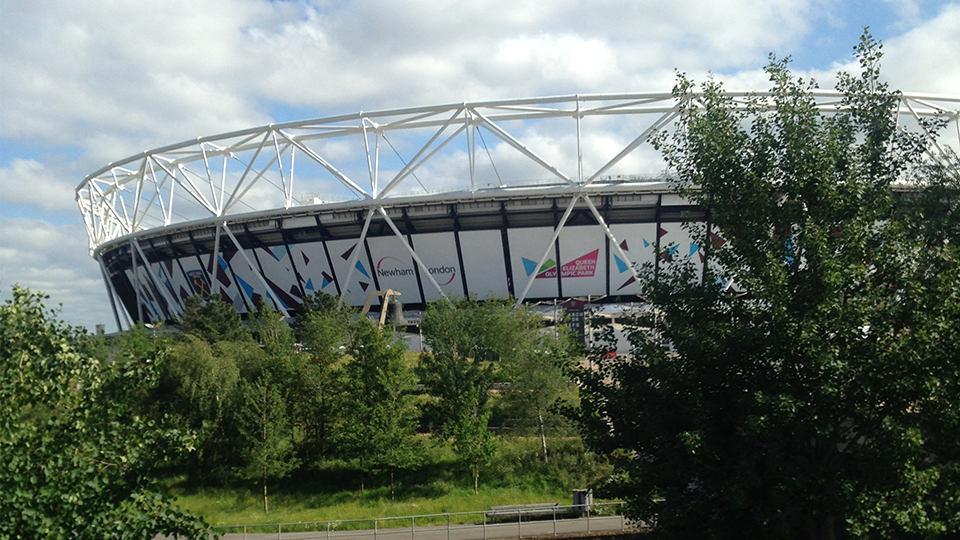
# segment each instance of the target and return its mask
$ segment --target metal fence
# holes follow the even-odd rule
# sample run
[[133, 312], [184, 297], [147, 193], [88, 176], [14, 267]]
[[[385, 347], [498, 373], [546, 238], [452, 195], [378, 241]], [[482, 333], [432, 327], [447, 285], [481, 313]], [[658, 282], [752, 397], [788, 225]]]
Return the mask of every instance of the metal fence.
[[213, 531], [222, 537], [254, 540], [279, 539], [298, 540], [315, 539], [344, 540], [363, 536], [372, 540], [480, 540], [529, 537], [625, 530], [634, 526], [623, 517], [623, 501], [588, 505], [550, 506], [538, 505], [534, 508], [514, 507], [499, 507], [490, 510], [361, 519], [222, 526], [214, 527]]

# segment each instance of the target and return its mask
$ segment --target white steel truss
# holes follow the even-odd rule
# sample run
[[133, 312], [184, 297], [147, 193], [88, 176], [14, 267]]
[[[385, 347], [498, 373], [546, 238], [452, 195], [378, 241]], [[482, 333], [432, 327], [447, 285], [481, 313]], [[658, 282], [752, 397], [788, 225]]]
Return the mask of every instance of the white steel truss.
[[[277, 124], [199, 138], [145, 152], [111, 164], [87, 176], [76, 189], [76, 199], [86, 224], [91, 255], [97, 258], [108, 244], [129, 240], [136, 249], [135, 266], [149, 264], [134, 238], [162, 228], [170, 229], [212, 219], [218, 225], [215, 252], [219, 251], [221, 230], [240, 248], [227, 224], [234, 217], [262, 212], [292, 212], [321, 203], [350, 203], [367, 213], [359, 241], [363, 242], [373, 215], [381, 214], [397, 236], [404, 239], [385, 211], [411, 195], [428, 196], [442, 192], [461, 192], [466, 197], [488, 185], [496, 189], [537, 186], [573, 197], [565, 215], [582, 199], [619, 252], [615, 239], [589, 196], [594, 188], [621, 174], [649, 173], [650, 177], [662, 176], [664, 165], [649, 145], [655, 132], [672, 130], [682, 104], [670, 93], [623, 93], [548, 97], [462, 103], [349, 114]], [[903, 94], [897, 112], [899, 122], [921, 132], [927, 129], [926, 119], [940, 118], [949, 125], [937, 135], [928, 132], [930, 158], [960, 170], [956, 153], [960, 145], [960, 96]], [[817, 90], [811, 94], [820, 110], [830, 113], [842, 106], [841, 93]], [[772, 98], [765, 92], [728, 92], [734, 103], [743, 106]], [[533, 278], [517, 297], [522, 302]], [[555, 229], [554, 241], [564, 225], [564, 218]]]

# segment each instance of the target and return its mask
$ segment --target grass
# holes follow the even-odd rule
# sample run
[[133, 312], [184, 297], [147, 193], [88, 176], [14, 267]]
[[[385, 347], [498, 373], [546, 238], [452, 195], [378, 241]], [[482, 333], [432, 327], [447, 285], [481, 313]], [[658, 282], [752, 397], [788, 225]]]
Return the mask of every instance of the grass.
[[[572, 489], [597, 485], [610, 470], [585, 451], [578, 438], [560, 438], [550, 441], [551, 460], [545, 464], [539, 460], [539, 439], [503, 436], [500, 440], [500, 455], [481, 473], [479, 495], [473, 495], [472, 477], [456, 462], [449, 445], [428, 447], [427, 463], [416, 470], [397, 472], [395, 498], [390, 498], [388, 475], [384, 474], [365, 479], [365, 489], [361, 494], [359, 472], [343, 463], [329, 463], [310, 471], [269, 485], [269, 513], [263, 513], [261, 487], [253, 483], [223, 487], [192, 487], [182, 478], [170, 479], [169, 490], [177, 499], [177, 504], [202, 516], [213, 526], [360, 519], [380, 517], [480, 511], [498, 505], [557, 502], [563, 505], [571, 504]], [[418, 526], [431, 524], [425, 519], [416, 521]], [[344, 524], [340, 528], [370, 525]], [[409, 526], [409, 522], [404, 523], [380, 526]]]

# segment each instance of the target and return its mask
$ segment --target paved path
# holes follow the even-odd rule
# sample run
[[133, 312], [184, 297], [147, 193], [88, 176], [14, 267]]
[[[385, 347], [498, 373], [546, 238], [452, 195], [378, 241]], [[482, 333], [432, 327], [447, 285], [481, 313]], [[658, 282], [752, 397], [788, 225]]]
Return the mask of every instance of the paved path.
[[630, 527], [619, 515], [598, 517], [538, 521], [489, 524], [485, 525], [467, 525], [435, 526], [396, 528], [381, 528], [376, 531], [372, 530], [339, 531], [295, 532], [247, 533], [227, 533], [220, 537], [225, 540], [305, 540], [309, 539], [330, 540], [476, 540], [576, 534], [617, 531]]

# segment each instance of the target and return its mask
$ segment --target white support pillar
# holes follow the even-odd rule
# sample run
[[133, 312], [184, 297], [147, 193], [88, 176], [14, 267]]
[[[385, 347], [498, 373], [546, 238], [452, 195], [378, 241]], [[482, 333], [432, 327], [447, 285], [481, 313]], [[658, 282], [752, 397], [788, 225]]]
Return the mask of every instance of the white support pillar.
[[610, 240], [616, 252], [619, 256], [627, 265], [632, 275], [637, 282], [639, 282], [639, 276], [632, 261], [628, 258], [620, 246], [617, 240], [588, 196], [583, 197], [598, 223], [603, 229], [606, 235]]
[[363, 245], [376, 207], [371, 207], [368, 211], [368, 213], [361, 231], [361, 234], [351, 255], [348, 262], [348, 271], [343, 283], [341, 285], [341, 289], [340, 304], [342, 304], [348, 292], [347, 287], [352, 278], [359, 254], [363, 249]]
[[249, 266], [251, 270], [257, 277], [265, 289], [267, 295], [272, 296], [280, 312], [282, 312], [285, 318], [291, 317], [283, 305], [283, 304], [272, 290], [260, 272], [244, 251], [243, 248], [225, 222], [223, 222], [222, 227], [235, 246], [239, 253]]
[[139, 244], [136, 239], [132, 239], [132, 243], [144, 263], [144, 267], [148, 276], [154, 287], [163, 297], [163, 299], [168, 303], [170, 314], [173, 315], [172, 311], [177, 307], [179, 303], [169, 297], [166, 288], [159, 285], [153, 277], [150, 270], [147, 259]]
[[[98, 254], [96, 258], [99, 264], [104, 282], [106, 286], [115, 320], [117, 325], [118, 332], [122, 332], [123, 328], [120, 319], [116, 301], [119, 298], [112, 283], [109, 278], [109, 274], [103, 261], [102, 256]], [[131, 327], [129, 319], [127, 318], [129, 328]], [[125, 316], [126, 319], [126, 312], [124, 312]]]
[[581, 113], [581, 103], [578, 95], [576, 95], [576, 125], [577, 147], [578, 169], [578, 175], [577, 180], [578, 184], [583, 184], [584, 179], [583, 176], [583, 155], [582, 148], [581, 125], [582, 114]]
[[387, 214], [384, 208], [380, 206], [379, 210], [389, 226], [415, 261], [422, 271], [445, 300], [450, 300], [440, 286], [430, 273], [428, 268], [421, 260], [416, 253], [410, 246], [407, 241]]
[[[535, 279], [540, 268], [544, 263], [549, 255], [550, 250], [554, 248], [555, 243], [565, 223], [569, 217], [578, 201], [582, 195], [579, 193], [573, 195], [570, 203], [556, 228], [554, 233], [543, 254], [529, 278], [521, 294], [517, 299], [515, 307], [519, 307], [525, 298]], [[557, 271], [561, 272], [562, 266], [561, 262], [557, 260]], [[506, 264], [510, 264], [509, 260]]]
[[465, 114], [466, 136], [466, 141], [470, 173], [471, 189], [471, 193], [476, 192], [476, 176], [475, 172], [476, 166], [475, 145], [476, 129], [472, 122], [472, 117], [468, 109]]
[[213, 252], [211, 256], [209, 272], [210, 278], [212, 281], [211, 294], [215, 293], [220, 294], [221, 290], [218, 278], [217, 276], [219, 267], [218, 259], [219, 255], [220, 235], [220, 225], [219, 222], [215, 224], [215, 240]]
[[134, 288], [137, 307], [137, 316], [139, 321], [143, 323], [143, 313], [139, 281], [137, 259], [136, 261], [137, 256], [132, 240], [130, 243], [130, 251], [132, 263], [132, 272], [133, 280], [132, 284]]

